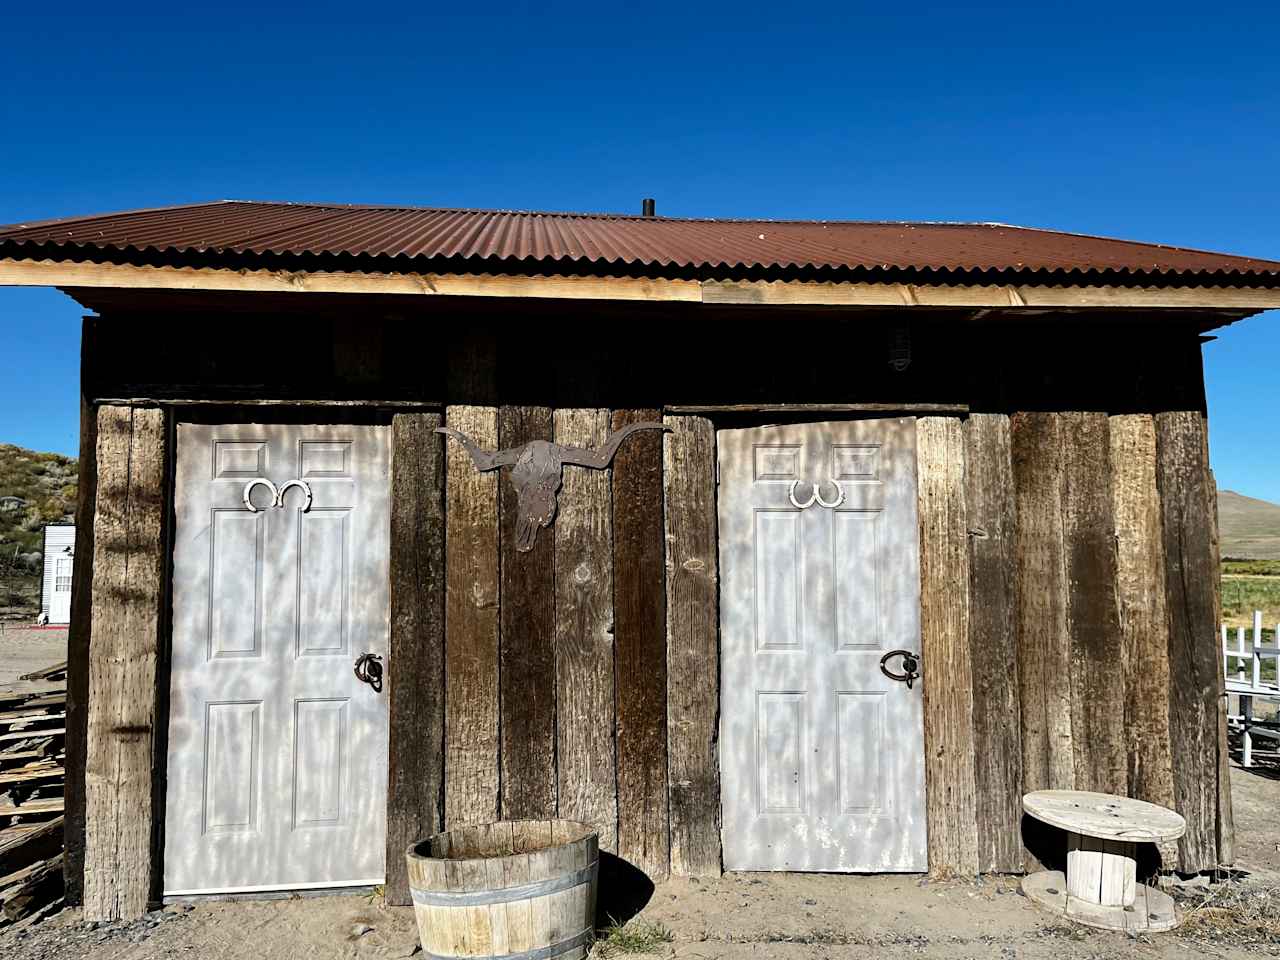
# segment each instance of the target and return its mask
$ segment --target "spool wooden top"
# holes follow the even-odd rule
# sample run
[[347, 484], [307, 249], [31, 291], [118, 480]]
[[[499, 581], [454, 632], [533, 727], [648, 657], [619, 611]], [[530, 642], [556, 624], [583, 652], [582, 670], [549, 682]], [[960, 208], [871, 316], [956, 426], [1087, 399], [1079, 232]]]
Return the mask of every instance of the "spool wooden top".
[[1023, 810], [1034, 818], [1067, 831], [1095, 838], [1128, 842], [1159, 842], [1177, 839], [1183, 835], [1186, 826], [1183, 817], [1171, 810], [1148, 802], [1106, 794], [1083, 791], [1045, 790], [1024, 794]]

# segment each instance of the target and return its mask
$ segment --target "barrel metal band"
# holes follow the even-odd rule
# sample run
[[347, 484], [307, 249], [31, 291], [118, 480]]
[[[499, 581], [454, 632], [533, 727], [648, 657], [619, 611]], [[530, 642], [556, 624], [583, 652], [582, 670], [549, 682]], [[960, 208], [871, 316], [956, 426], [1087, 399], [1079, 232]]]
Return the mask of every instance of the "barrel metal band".
[[538, 896], [545, 896], [589, 882], [597, 869], [598, 861], [594, 861], [586, 867], [569, 875], [488, 891], [448, 891], [411, 889], [412, 900], [418, 905], [455, 907], [468, 906], [479, 906], [511, 902]]
[[[560, 955], [576, 948], [591, 943], [594, 931], [589, 927], [575, 936], [550, 945], [521, 952], [498, 955], [487, 955], [483, 957], [468, 957], [467, 960], [546, 960]], [[427, 960], [460, 960], [455, 955], [441, 955], [424, 950], [422, 956]]]

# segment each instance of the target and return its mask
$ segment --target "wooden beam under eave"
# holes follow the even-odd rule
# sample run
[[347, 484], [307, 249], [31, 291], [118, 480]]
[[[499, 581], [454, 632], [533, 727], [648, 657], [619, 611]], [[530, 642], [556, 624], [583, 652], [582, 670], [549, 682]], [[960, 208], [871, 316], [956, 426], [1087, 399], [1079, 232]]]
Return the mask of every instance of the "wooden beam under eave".
[[0, 258], [0, 286], [34, 286], [170, 290], [522, 298], [704, 303], [717, 305], [939, 308], [996, 309], [1015, 314], [1021, 310], [1119, 308], [1222, 310], [1260, 310], [1280, 307], [1280, 289], [1253, 287], [1137, 287], [1108, 285], [924, 284], [790, 281], [734, 281], [598, 276], [532, 276], [497, 274], [380, 273], [163, 267], [77, 262], [20, 260]]

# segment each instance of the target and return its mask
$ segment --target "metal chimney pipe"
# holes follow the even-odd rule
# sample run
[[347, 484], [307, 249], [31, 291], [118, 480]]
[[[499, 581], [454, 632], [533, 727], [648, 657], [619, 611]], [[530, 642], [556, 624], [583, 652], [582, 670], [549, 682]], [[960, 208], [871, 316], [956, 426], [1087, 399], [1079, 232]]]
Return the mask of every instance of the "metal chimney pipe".
[[655, 217], [655, 200], [652, 198], [644, 198], [642, 201], [642, 217]]

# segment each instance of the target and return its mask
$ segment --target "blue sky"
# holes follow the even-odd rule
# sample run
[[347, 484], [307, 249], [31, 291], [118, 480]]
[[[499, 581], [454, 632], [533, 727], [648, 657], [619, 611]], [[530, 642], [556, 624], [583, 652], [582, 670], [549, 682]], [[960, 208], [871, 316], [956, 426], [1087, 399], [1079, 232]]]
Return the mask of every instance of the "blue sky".
[[[451, 5], [339, 4], [101, 4], [20, 5], [5, 12], [0, 51], [11, 91], [0, 99], [0, 222], [229, 197], [585, 210], [635, 210], [646, 195], [667, 215], [991, 220], [1186, 245], [1280, 259], [1280, 59], [1274, 52], [1280, 17], [1275, 5], [1253, 4], [754, 4]], [[71, 453], [76, 449], [79, 307], [55, 291], [0, 289], [0, 441]], [[1228, 329], [1207, 350], [1213, 459], [1221, 487], [1280, 501], [1278, 458], [1280, 316], [1268, 313]]]

